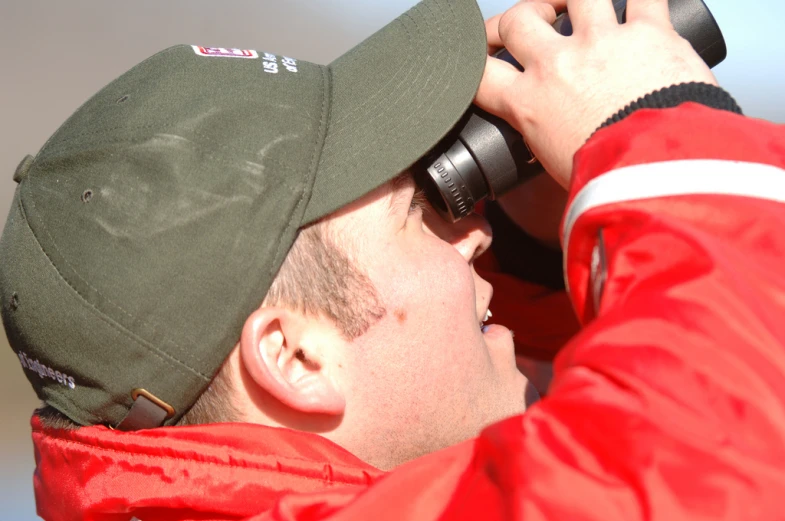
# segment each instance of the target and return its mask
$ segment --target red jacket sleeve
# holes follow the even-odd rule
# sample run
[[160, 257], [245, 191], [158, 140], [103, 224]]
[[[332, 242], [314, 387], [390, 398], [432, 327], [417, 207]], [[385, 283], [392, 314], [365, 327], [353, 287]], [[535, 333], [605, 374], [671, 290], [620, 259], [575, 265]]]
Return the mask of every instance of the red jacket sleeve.
[[424, 519], [627, 520], [644, 519], [681, 520], [782, 519], [785, 483], [785, 212], [785, 131], [782, 127], [687, 103], [675, 109], [641, 111], [597, 133], [577, 155], [570, 205], [564, 220], [565, 267], [571, 297], [585, 328], [559, 353], [551, 394], [523, 414], [487, 428], [477, 439], [404, 465], [363, 492], [284, 496], [277, 508], [258, 519]]

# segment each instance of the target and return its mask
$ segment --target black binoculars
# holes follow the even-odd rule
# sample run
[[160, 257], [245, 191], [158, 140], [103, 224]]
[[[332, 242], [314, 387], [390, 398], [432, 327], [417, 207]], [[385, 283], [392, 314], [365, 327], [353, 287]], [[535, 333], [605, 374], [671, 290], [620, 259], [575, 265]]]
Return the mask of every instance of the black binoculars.
[[[485, 199], [495, 199], [526, 180], [545, 171], [527, 147], [523, 137], [506, 122], [473, 105], [449, 134], [415, 166], [415, 175], [433, 208], [449, 222], [455, 222], [472, 212], [476, 204]], [[712, 14], [702, 0], [669, 0], [670, 19], [676, 31], [687, 40], [709, 66], [714, 67], [726, 58], [726, 47], [723, 36]], [[566, 14], [560, 16], [553, 25], [556, 31], [565, 36], [572, 35], [572, 23]], [[626, 21], [626, 0], [616, 0], [613, 4], [620, 24]], [[507, 50], [502, 49], [496, 56], [523, 70]]]

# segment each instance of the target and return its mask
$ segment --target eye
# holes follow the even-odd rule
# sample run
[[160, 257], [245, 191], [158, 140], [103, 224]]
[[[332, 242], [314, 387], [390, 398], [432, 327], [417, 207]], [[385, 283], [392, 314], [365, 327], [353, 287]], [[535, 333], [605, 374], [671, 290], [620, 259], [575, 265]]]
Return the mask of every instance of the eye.
[[420, 213], [427, 209], [428, 204], [427, 199], [422, 189], [418, 189], [413, 195], [409, 210], [409, 214]]

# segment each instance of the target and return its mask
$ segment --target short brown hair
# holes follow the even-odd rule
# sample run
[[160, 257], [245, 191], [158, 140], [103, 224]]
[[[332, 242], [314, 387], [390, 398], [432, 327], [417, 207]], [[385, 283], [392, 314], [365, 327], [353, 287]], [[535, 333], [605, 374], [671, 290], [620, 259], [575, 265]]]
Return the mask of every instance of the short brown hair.
[[279, 306], [299, 311], [311, 316], [323, 316], [332, 320], [339, 328], [347, 339], [354, 339], [365, 333], [370, 326], [387, 314], [373, 283], [350, 257], [352, 249], [345, 241], [339, 247], [335, 231], [327, 222], [320, 222], [301, 231], [272, 284], [263, 303], [264, 306]]
[[[335, 232], [327, 222], [319, 222], [301, 230], [271, 286], [262, 305], [266, 307], [278, 306], [299, 311], [307, 315], [327, 317], [335, 323], [346, 338], [352, 339], [361, 335], [373, 324], [387, 313], [372, 282], [356, 265], [349, 256], [351, 248], [338, 246]], [[207, 389], [181, 419], [177, 425], [192, 425], [223, 422], [241, 421], [241, 416], [231, 402], [232, 386], [231, 378], [225, 362]]]

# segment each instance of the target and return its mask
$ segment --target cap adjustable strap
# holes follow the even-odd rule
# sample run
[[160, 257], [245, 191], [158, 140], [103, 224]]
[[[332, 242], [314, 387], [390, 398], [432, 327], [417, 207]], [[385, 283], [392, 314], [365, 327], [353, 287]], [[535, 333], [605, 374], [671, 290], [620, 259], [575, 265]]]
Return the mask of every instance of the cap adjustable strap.
[[174, 416], [175, 412], [173, 407], [159, 399], [144, 389], [135, 389], [132, 393], [134, 402], [130, 410], [123, 420], [117, 425], [116, 429], [123, 431], [132, 431], [157, 427], [161, 426], [168, 419]]

